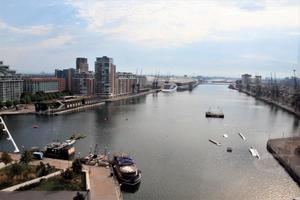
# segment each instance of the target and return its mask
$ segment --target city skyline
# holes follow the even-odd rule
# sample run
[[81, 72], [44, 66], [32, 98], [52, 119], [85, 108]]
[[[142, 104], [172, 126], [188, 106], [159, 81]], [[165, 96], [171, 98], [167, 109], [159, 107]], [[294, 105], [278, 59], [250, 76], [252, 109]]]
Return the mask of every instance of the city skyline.
[[[118, 1], [90, 1], [85, 4], [78, 1], [28, 1], [24, 2], [16, 1], [4, 1], [1, 5], [3, 12], [0, 13], [0, 51], [1, 59], [13, 69], [23, 73], [52, 73], [55, 68], [75, 68], [75, 57], [87, 57], [91, 70], [96, 57], [106, 55], [115, 59], [115, 63], [120, 71], [136, 72], [136, 69], [143, 69], [143, 74], [156, 74], [159, 70], [160, 74], [222, 76], [239, 77], [244, 73], [260, 74], [264, 77], [269, 76], [270, 72], [276, 72], [277, 77], [292, 76], [292, 70], [296, 69], [299, 75], [299, 3], [295, 1], [237, 1], [233, 0], [225, 2], [215, 1], [192, 1], [188, 4], [178, 0], [171, 3], [167, 1], [157, 1], [145, 2], [129, 1], [125, 4]], [[97, 12], [100, 10], [106, 10], [109, 12]]]

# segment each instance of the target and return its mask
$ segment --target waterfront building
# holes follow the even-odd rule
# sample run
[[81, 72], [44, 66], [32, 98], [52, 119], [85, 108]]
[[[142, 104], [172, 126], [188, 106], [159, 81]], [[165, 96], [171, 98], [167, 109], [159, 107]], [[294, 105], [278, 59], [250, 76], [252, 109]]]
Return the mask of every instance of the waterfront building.
[[80, 58], [76, 58], [76, 70], [80, 72], [88, 72], [89, 70], [88, 62], [87, 58], [78, 57]]
[[96, 95], [101, 97], [106, 98], [114, 97], [117, 93], [115, 85], [116, 85], [116, 67], [113, 63], [113, 59], [105, 56], [101, 57], [96, 58], [95, 65], [95, 91]]
[[12, 70], [10, 70], [8, 65], [4, 65], [2, 61], [0, 61], [0, 101], [16, 100], [20, 100], [20, 97], [23, 91], [23, 82], [21, 74], [17, 74], [16, 71]]
[[29, 78], [24, 78], [23, 90], [25, 93], [29, 93], [34, 94], [37, 92], [51, 93], [52, 92], [61, 92], [65, 90], [65, 82], [64, 78], [49, 77], [33, 78], [27, 77]]
[[76, 70], [74, 68], [70, 68], [68, 69], [58, 70], [57, 68], [55, 71], [55, 77], [59, 78], [63, 78], [65, 81], [65, 89], [69, 91], [72, 91], [73, 90], [72, 85], [73, 87], [73, 77], [75, 76]]
[[241, 82], [242, 84], [242, 88], [248, 88], [250, 86], [251, 80], [251, 75], [249, 74], [244, 74], [243, 73]]
[[94, 95], [95, 90], [94, 86], [95, 78], [94, 80], [94, 75], [92, 72], [86, 71], [80, 71], [80, 70], [76, 72], [73, 78], [73, 88], [72, 92], [76, 93], [74, 94], [89, 95]]
[[124, 95], [134, 93], [136, 89], [136, 86], [138, 82], [137, 76], [131, 73], [122, 72], [118, 72], [117, 74], [117, 78], [116, 82], [117, 82], [116, 86], [117, 92], [116, 90], [117, 95]]

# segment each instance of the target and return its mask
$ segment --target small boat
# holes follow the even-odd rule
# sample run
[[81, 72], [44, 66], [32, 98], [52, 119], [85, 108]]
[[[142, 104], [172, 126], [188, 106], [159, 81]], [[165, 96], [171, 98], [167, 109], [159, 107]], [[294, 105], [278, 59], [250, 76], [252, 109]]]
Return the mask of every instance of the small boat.
[[260, 159], [260, 157], [257, 150], [252, 146], [249, 148], [249, 150], [252, 156], [257, 158]]
[[37, 125], [33, 125], [33, 128], [38, 128], [40, 126]]
[[228, 134], [224, 134], [223, 136], [224, 138], [228, 138]]
[[164, 92], [168, 93], [177, 91], [177, 85], [174, 83], [167, 81], [162, 85], [162, 87], [161, 91]]
[[141, 181], [141, 172], [137, 167], [134, 161], [130, 156], [123, 153], [119, 154], [114, 154], [112, 164], [113, 169], [118, 180], [121, 185], [127, 187], [139, 186], [139, 185]]
[[210, 142], [218, 146], [221, 146], [221, 143], [211, 139], [209, 139]]
[[244, 140], [246, 140], [245, 136], [241, 133], [240, 132], [238, 133], [240, 137]]
[[211, 109], [208, 110], [205, 114], [206, 117], [209, 118], [224, 118], [224, 114], [220, 108], [218, 106], [218, 111], [211, 111]]
[[46, 145], [43, 152], [45, 157], [60, 159], [68, 160], [73, 157], [75, 153], [75, 149], [74, 145], [76, 141], [77, 140], [67, 140], [64, 142], [53, 142]]
[[227, 152], [232, 152], [232, 147], [227, 147]]

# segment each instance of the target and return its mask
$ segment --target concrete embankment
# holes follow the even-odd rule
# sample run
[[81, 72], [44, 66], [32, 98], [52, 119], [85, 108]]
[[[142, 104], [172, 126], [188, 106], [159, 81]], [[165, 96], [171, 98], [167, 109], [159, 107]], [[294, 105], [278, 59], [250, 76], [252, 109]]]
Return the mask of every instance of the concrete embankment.
[[136, 98], [142, 96], [148, 95], [149, 94], [154, 93], [160, 90], [150, 90], [146, 92], [140, 92], [142, 93], [128, 95], [120, 96], [113, 98], [111, 98], [104, 101], [106, 102], [113, 102], [127, 99]]
[[74, 108], [72, 108], [64, 110], [58, 111], [51, 113], [51, 115], [57, 115], [69, 113], [74, 112], [76, 112], [92, 108], [100, 106], [105, 104], [105, 102], [99, 102], [99, 103], [87, 105], [82, 106]]
[[267, 144], [267, 148], [268, 150], [273, 156], [285, 169], [296, 182], [300, 185], [300, 137], [296, 137], [292, 138], [284, 138], [272, 139], [268, 140]]

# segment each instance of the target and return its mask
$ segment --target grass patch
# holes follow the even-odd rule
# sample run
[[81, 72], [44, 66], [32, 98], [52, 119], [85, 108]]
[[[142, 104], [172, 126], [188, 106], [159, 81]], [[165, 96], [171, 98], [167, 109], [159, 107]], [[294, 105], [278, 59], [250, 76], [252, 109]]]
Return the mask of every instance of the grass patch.
[[86, 190], [85, 179], [85, 174], [83, 173], [79, 174], [73, 176], [72, 179], [65, 179], [62, 175], [48, 179], [49, 180], [43, 180], [37, 185], [30, 189], [30, 190], [41, 191], [84, 191]]

